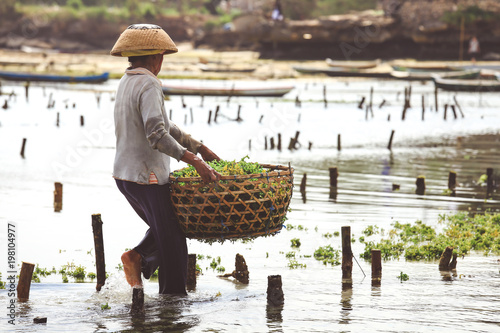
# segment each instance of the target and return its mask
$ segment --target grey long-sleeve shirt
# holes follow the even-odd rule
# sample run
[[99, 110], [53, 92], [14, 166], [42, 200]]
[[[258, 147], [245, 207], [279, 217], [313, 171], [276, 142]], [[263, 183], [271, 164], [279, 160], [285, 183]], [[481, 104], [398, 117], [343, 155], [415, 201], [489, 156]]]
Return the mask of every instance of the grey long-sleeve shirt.
[[170, 156], [180, 160], [185, 153], [186, 149], [196, 154], [201, 143], [182, 131], [173, 123], [169, 121], [164, 108], [164, 97], [161, 87], [161, 83], [153, 73], [144, 68], [126, 69], [125, 74], [120, 81], [117, 92], [114, 112], [116, 140], [116, 151], [113, 174], [115, 178], [143, 184], [149, 184], [150, 174], [154, 173], [160, 185], [168, 183], [170, 171]]

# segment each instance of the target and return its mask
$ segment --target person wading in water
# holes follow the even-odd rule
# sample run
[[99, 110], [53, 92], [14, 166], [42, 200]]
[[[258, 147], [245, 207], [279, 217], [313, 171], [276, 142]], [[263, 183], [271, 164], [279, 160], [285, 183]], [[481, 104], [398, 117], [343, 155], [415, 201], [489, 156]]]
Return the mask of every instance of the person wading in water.
[[[131, 66], [126, 70], [118, 85], [114, 112], [116, 140], [116, 152], [113, 173], [117, 186], [137, 213], [149, 227], [142, 241], [133, 249], [124, 253], [121, 257], [127, 281], [132, 287], [142, 287], [141, 273], [147, 280], [159, 268], [159, 294], [186, 294], [187, 265], [188, 257], [186, 238], [180, 229], [171, 203], [169, 181], [171, 157], [185, 162], [195, 167], [205, 183], [220, 180], [220, 174], [213, 170], [205, 161], [219, 160], [219, 157], [204, 145], [177, 127], [166, 115], [161, 84], [157, 76], [161, 69], [164, 55], [178, 52], [177, 47], [165, 31], [157, 25], [145, 24], [135, 24], [130, 26], [120, 35], [111, 52], [113, 56], [128, 57]], [[203, 158], [198, 158], [197, 153]]]

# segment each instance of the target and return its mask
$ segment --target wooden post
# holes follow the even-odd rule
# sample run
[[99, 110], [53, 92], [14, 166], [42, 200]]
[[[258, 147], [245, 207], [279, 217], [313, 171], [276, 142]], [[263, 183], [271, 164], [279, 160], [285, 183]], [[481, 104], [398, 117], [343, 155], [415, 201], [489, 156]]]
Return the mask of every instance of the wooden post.
[[187, 282], [187, 289], [190, 290], [194, 290], [196, 287], [197, 280], [196, 279], [196, 254], [189, 254], [188, 257], [188, 261]]
[[323, 88], [323, 96], [324, 102], [324, 106], [326, 109], [328, 104], [327, 99], [327, 92], [326, 85], [324, 85]]
[[249, 139], [249, 144], [248, 142], [249, 148], [248, 146], [250, 152], [251, 150], [251, 139]]
[[193, 111], [191, 107], [190, 109], [190, 113], [191, 123], [195, 122], [194, 121]]
[[437, 113], [439, 109], [438, 106], [438, 89], [436, 86], [434, 91], [435, 105], [435, 109]]
[[261, 123], [263, 119], [264, 115], [261, 115], [259, 119], [259, 123]]
[[140, 313], [144, 312], [144, 289], [141, 287], [134, 287], [133, 290], [132, 304], [131, 311], [133, 313]]
[[338, 172], [338, 168], [336, 167], [332, 167], [330, 168], [329, 169], [330, 187], [337, 187], [337, 181], [339, 173]]
[[[456, 254], [453, 254], [453, 247], [449, 246], [443, 251], [443, 252], [440, 258], [439, 265], [439, 270], [448, 270], [455, 269], [456, 267]], [[453, 261], [452, 259], [453, 256]]]
[[425, 182], [425, 176], [418, 176], [416, 180], [416, 194], [421, 195], [425, 194], [425, 187], [426, 189]]
[[281, 133], [278, 133], [277, 138], [277, 147], [278, 151], [281, 151], [282, 147], [282, 144]]
[[83, 128], [84, 124], [84, 117], [82, 114], [80, 117], [80, 124]]
[[201, 95], [201, 101], [200, 106], [203, 107], [204, 103], [204, 95]]
[[272, 136], [270, 139], [270, 150], [273, 150], [275, 147], [274, 139]]
[[284, 304], [284, 295], [282, 289], [282, 280], [280, 275], [271, 275], [269, 276], [268, 276], [267, 299], [269, 305], [276, 306], [280, 306]]
[[444, 109], [444, 118], [442, 119], [447, 120], [447, 114], [448, 104], [445, 104]]
[[298, 149], [297, 146], [298, 142], [298, 138], [300, 134], [300, 131], [296, 131], [295, 137], [290, 139], [290, 142], [288, 148], [290, 150]]
[[267, 136], [265, 136], [264, 139], [265, 143], [264, 141], [264, 149], [267, 150], [268, 148], [268, 143]]
[[351, 238], [351, 233], [350, 226], [344, 226], [341, 228], [342, 246], [342, 283], [352, 283], [352, 268], [353, 264], [352, 261]]
[[182, 107], [185, 108], [186, 108], [186, 105], [184, 101], [184, 97], [182, 94], [181, 99]]
[[217, 104], [214, 117], [213, 121], [214, 119], [214, 123], [217, 123], [217, 120], [220, 109], [220, 106], [218, 105]]
[[457, 100], [456, 95], [452, 98], [454, 98], [454, 101], [462, 117], [463, 119], [464, 117], [464, 112], [463, 114], [462, 109]]
[[423, 94], [422, 95], [421, 99], [422, 103], [422, 121], [424, 121], [425, 117], [425, 98]]
[[59, 127], [60, 123], [60, 114], [61, 113], [57, 112], [56, 122], [56, 126]]
[[370, 95], [369, 106], [372, 113], [372, 117], [373, 115], [373, 96], [374, 90], [373, 85], [370, 89]]
[[372, 266], [371, 264], [372, 272], [372, 286], [380, 286], [381, 282], [382, 273], [381, 254], [381, 250], [377, 249], [373, 249], [371, 250], [371, 254]]
[[27, 102], [29, 98], [29, 93], [30, 81], [27, 81], [25, 84], [25, 96]]
[[448, 183], [448, 189], [454, 192], [455, 192], [456, 184], [457, 173], [455, 171], [451, 171], [449, 172]]
[[211, 122], [212, 114], [212, 110], [209, 110], [208, 124], [212, 123]]
[[380, 109], [385, 105], [386, 101], [384, 98], [383, 101], [380, 103], [379, 108]]
[[340, 151], [341, 151], [341, 134], [338, 134], [337, 139], [337, 150]]
[[360, 109], [363, 109], [363, 105], [365, 101], [365, 98], [364, 95], [358, 105], [359, 110]]
[[96, 262], [97, 281], [96, 290], [100, 291], [102, 286], [105, 284], [106, 277], [105, 266], [104, 247], [103, 243], [102, 222], [100, 214], [92, 214], [92, 226], [94, 238], [94, 242]]
[[300, 187], [300, 191], [302, 196], [303, 203], [306, 203], [306, 189], [307, 173], [304, 173], [303, 177], [301, 181]]
[[308, 150], [311, 150], [313, 144], [314, 143], [310, 142], [309, 141]]
[[17, 295], [19, 301], [25, 301], [29, 300], [30, 287], [33, 273], [35, 265], [31, 263], [22, 262], [21, 273], [20, 271], [19, 279], [17, 287]]
[[487, 168], [486, 174], [487, 176], [487, 192], [489, 196], [493, 190], [494, 185], [493, 182], [493, 168]]
[[63, 188], [63, 187], [62, 183], [58, 182], [55, 182], [54, 184], [55, 188], [54, 193], [54, 212], [60, 212], [62, 209]]
[[25, 148], [27, 139], [25, 138], [23, 138], [21, 150], [20, 154], [22, 158], [25, 158]]
[[301, 113], [299, 113], [297, 120], [298, 123], [300, 123], [301, 119]]
[[241, 107], [243, 106], [239, 105], [238, 108], [237, 112], [237, 116], [236, 121], [239, 122], [243, 121], [243, 120], [240, 115], [241, 111]]
[[390, 150], [392, 150], [392, 145], [393, 139], [395, 132], [395, 130], [392, 130], [391, 133], [390, 138], [387, 149]]
[[455, 105], [450, 105], [452, 111], [454, 116], [454, 120], [455, 119], [459, 118], [457, 117], [457, 113], [456, 110]]

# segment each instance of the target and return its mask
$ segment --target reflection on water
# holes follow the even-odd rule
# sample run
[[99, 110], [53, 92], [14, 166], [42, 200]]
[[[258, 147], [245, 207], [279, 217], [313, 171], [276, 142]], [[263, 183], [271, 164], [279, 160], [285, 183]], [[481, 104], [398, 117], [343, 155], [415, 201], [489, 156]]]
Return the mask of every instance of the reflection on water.
[[[394, 222], [412, 223], [418, 220], [436, 228], [439, 215], [463, 210], [472, 214], [500, 210], [498, 185], [500, 160], [499, 97], [495, 95], [483, 96], [480, 106], [474, 94], [458, 94], [466, 118], [444, 121], [439, 112], [428, 112], [423, 123], [419, 113], [409, 109], [405, 122], [400, 120], [401, 106], [396, 94], [403, 88], [400, 81], [350, 81], [328, 80], [329, 108], [322, 105], [323, 84], [298, 82], [293, 96], [273, 100], [244, 98], [205, 98], [203, 107], [197, 97], [171, 97], [166, 109], [173, 109], [173, 121], [204, 142], [224, 159], [239, 159], [248, 153], [253, 161], [287, 164], [290, 160], [295, 170], [295, 186], [299, 189], [302, 174], [307, 173], [306, 203], [295, 190], [287, 223], [304, 228], [284, 229], [276, 236], [246, 243], [240, 242], [209, 245], [189, 240], [189, 252], [220, 259], [227, 271], [232, 271], [235, 253], [243, 254], [251, 272], [249, 286], [217, 277], [208, 257], [198, 262], [203, 274], [198, 277], [196, 289], [181, 298], [157, 296], [157, 283], [145, 282], [145, 314], [139, 317], [130, 313], [131, 294], [122, 272], [116, 269], [122, 251], [137, 243], [145, 228], [116, 189], [110, 174], [114, 155], [114, 132], [102, 127], [102, 121], [113, 121], [113, 100], [103, 94], [98, 108], [92, 92], [71, 91], [64, 87], [31, 87], [29, 103], [18, 97], [8, 110], [0, 112], [0, 158], [2, 165], [0, 176], [0, 219], [1, 223], [14, 222], [19, 226], [19, 258], [49, 268], [73, 262], [92, 270], [94, 263], [90, 214], [102, 213], [107, 270], [111, 275], [102, 291], [96, 294], [94, 284], [62, 284], [60, 275], [32, 285], [30, 302], [18, 304], [18, 331], [123, 332], [236, 332], [404, 332], [491, 332], [500, 328], [498, 319], [500, 264], [498, 258], [472, 254], [459, 260], [456, 272], [439, 272], [437, 262], [384, 261], [381, 285], [376, 286], [362, 273], [370, 271], [370, 263], [359, 259], [360, 271], [354, 266], [351, 284], [343, 284], [340, 267], [327, 266], [313, 258], [314, 251], [320, 246], [340, 247], [339, 237], [324, 237], [350, 225], [353, 239], [352, 250], [356, 258], [365, 249], [359, 239], [366, 227], [372, 224], [388, 231]], [[266, 305], [267, 276], [282, 275], [285, 305], [277, 308]], [[285, 141], [299, 130], [303, 149], [264, 150], [264, 138], [281, 136]], [[384, 99], [387, 103], [368, 119], [357, 107], [360, 97], [371, 89], [375, 86], [374, 105]], [[53, 183], [59, 180], [64, 183], [64, 207], [61, 213], [53, 213]], [[434, 93], [431, 84], [413, 85], [415, 98]], [[219, 105], [221, 116], [216, 124], [206, 125], [207, 112]], [[449, 171], [457, 172], [455, 195], [448, 191]], [[425, 194], [416, 195], [416, 178], [425, 175]], [[329, 170], [338, 167], [338, 186], [330, 187]], [[28, 137], [25, 160], [19, 157], [19, 147], [24, 137]], [[51, 93], [57, 101], [55, 109], [45, 109], [47, 96]], [[35, 326], [32, 319], [37, 316], [48, 317], [46, 326]], [[4, 85], [5, 91], [14, 90], [21, 97], [25, 87]], [[289, 269], [291, 251], [302, 268]], [[392, 151], [386, 147], [392, 129], [395, 133]], [[343, 135], [341, 152], [334, 144], [339, 133]], [[293, 238], [301, 239], [300, 249], [289, 247]], [[443, 92], [440, 97], [443, 106], [453, 95]], [[302, 107], [293, 107], [293, 98], [300, 94]], [[5, 291], [0, 291], [0, 305], [9, 301]], [[240, 105], [242, 122], [232, 122]], [[397, 278], [402, 271], [410, 278], [401, 283]], [[77, 104], [74, 109], [64, 109], [65, 102]], [[181, 121], [191, 117], [190, 107], [193, 111], [194, 123]], [[115, 89], [117, 81], [110, 81], [106, 88]], [[60, 115], [60, 127], [55, 125], [57, 111]], [[85, 117], [85, 126], [79, 125], [82, 113]], [[308, 141], [313, 143], [311, 151], [305, 148]], [[183, 165], [172, 160], [173, 169]], [[446, 322], [436, 321], [437, 312]], [[0, 260], [0, 270], [7, 266]], [[488, 183], [489, 167], [493, 172]]]

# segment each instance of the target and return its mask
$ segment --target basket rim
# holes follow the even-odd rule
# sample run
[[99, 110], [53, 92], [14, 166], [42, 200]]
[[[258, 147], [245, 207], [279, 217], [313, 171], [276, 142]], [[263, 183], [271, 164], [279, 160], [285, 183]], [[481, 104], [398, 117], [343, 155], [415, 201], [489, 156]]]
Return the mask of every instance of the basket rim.
[[[230, 180], [234, 180], [245, 179], [270, 177], [279, 176], [286, 176], [293, 175], [294, 169], [291, 165], [287, 166], [282, 165], [264, 164], [260, 164], [262, 167], [278, 171], [265, 172], [256, 174], [238, 175], [227, 175], [221, 176], [219, 181]], [[172, 171], [169, 177], [170, 183], [179, 182], [203, 182], [202, 178], [201, 176], [195, 177], [174, 177]], [[178, 171], [177, 169], [173, 172]]]

